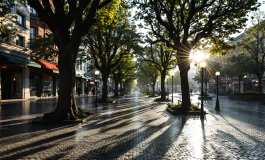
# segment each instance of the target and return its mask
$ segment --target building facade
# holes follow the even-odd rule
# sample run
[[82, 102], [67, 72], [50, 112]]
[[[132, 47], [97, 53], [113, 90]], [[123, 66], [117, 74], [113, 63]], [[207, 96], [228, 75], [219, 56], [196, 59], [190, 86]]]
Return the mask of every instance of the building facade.
[[30, 60], [31, 49], [29, 49], [30, 23], [30, 9], [26, 2], [21, 0], [15, 1], [15, 5], [12, 9], [11, 13], [17, 17], [16, 21], [8, 20], [4, 24], [7, 29], [14, 27], [17, 29], [16, 33], [14, 37], [8, 36], [0, 40], [0, 76], [1, 82], [0, 80], [1, 86], [0, 99], [26, 99], [30, 97], [30, 88], [29, 90], [30, 81], [29, 83], [30, 68], [40, 68], [40, 65]]
[[[43, 59], [33, 54], [38, 51], [36, 49], [32, 50], [30, 46], [30, 40], [35, 38], [37, 36], [44, 37], [52, 33], [47, 26], [47, 25], [40, 20], [35, 10], [25, 3], [27, 2], [23, 0], [16, 0], [15, 5], [12, 9], [12, 14], [18, 17], [16, 21], [9, 20], [5, 22], [5, 27], [8, 29], [13, 27], [17, 29], [15, 36], [10, 36], [0, 39], [0, 100], [11, 99], [26, 99], [34, 97], [58, 96], [59, 78], [59, 70], [57, 65], [58, 61], [57, 56], [51, 59]], [[87, 88], [94, 86], [94, 81], [92, 77], [88, 77], [87, 68], [90, 63], [90, 61], [77, 65], [76, 75], [77, 87], [81, 87], [82, 94], [86, 92]]]
[[[223, 76], [221, 72], [219, 88], [220, 93], [221, 92], [235, 92], [254, 91], [258, 91], [258, 79], [256, 75], [254, 74], [252, 74], [246, 73], [240, 81], [238, 77], [235, 77], [224, 75]], [[236, 55], [241, 53], [241, 51], [239, 47], [236, 47], [236, 49], [229, 51], [230, 52], [225, 55], [227, 56], [215, 56], [213, 61], [219, 62], [222, 65], [220, 66], [225, 66], [227, 62], [226, 62], [228, 57], [231, 56]], [[230, 42], [230, 43], [234, 45], [246, 37], [245, 36], [243, 32], [242, 34], [241, 34], [234, 38], [234, 40]], [[210, 88], [212, 88], [212, 90], [216, 90], [216, 84], [215, 80], [212, 80], [210, 84]], [[265, 83], [265, 78], [263, 75], [261, 86], [262, 84], [263, 90], [265, 89], [263, 84]]]

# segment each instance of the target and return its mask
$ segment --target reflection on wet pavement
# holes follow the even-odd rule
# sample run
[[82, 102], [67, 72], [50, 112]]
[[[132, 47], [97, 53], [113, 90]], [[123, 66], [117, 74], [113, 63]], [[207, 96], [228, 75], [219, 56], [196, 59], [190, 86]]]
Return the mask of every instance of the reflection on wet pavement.
[[[95, 107], [92, 103], [92, 97], [81, 97], [77, 99], [77, 103], [80, 107], [85, 108], [95, 113], [86, 124], [78, 125], [34, 125], [30, 123], [31, 119], [42, 113], [52, 111], [56, 105], [56, 99], [52, 99], [11, 103], [2, 103], [0, 109], [0, 159], [153, 159], [241, 159], [265, 159], [265, 150], [264, 139], [265, 135], [264, 116], [264, 107], [258, 102], [245, 102], [231, 101], [224, 97], [220, 97], [221, 112], [217, 113], [214, 110], [215, 101], [204, 103], [209, 113], [206, 117], [206, 121], [200, 121], [198, 116], [174, 116], [165, 111], [166, 103], [159, 103], [153, 102], [153, 98], [149, 98], [139, 93], [133, 94], [117, 100], [115, 104], [108, 104]], [[176, 94], [174, 98], [175, 103], [181, 97]], [[193, 102], [198, 101], [196, 96], [192, 96]]]

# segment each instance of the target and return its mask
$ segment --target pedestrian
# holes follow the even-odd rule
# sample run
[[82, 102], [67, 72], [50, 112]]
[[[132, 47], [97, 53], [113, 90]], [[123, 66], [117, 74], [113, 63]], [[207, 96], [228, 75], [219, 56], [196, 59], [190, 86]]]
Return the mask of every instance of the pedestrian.
[[95, 93], [95, 87], [92, 88], [93, 99], [94, 99]]
[[79, 87], [78, 85], [77, 92], [79, 97], [80, 97], [81, 91], [80, 85]]
[[88, 94], [89, 94], [88, 87], [85, 88], [85, 93]]

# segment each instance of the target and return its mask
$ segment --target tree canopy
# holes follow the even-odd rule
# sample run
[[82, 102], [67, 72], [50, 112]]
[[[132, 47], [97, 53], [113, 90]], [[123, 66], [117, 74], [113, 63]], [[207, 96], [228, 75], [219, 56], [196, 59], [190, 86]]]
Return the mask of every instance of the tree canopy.
[[[58, 48], [59, 52], [58, 57], [59, 77], [60, 81], [59, 86], [59, 95], [57, 107], [53, 112], [47, 114], [46, 118], [49, 119], [64, 120], [68, 119], [75, 120], [83, 116], [83, 111], [76, 106], [75, 93], [75, 86], [76, 82], [75, 78], [76, 74], [76, 60], [81, 42], [83, 36], [87, 34], [96, 21], [103, 17], [107, 17], [106, 16], [107, 11], [110, 15], [114, 12], [115, 13], [116, 9], [120, 3], [120, 0], [60, 0], [52, 0], [54, 1], [46, 0], [39, 1], [33, 0], [27, 0], [29, 5], [36, 10], [39, 18], [47, 25], [54, 35], [54, 39]], [[108, 19], [112, 20], [111, 15]], [[105, 22], [109, 22], [106, 19]]]
[[160, 72], [161, 78], [161, 99], [164, 100], [165, 100], [166, 97], [165, 92], [165, 79], [168, 72], [170, 70], [175, 68], [177, 64], [175, 58], [176, 60], [176, 54], [173, 49], [168, 48], [162, 44], [160, 43], [156, 43], [156, 44], [148, 46], [146, 46], [144, 52], [143, 51], [137, 52], [137, 55], [143, 60], [150, 63], [152, 65]]
[[[151, 84], [153, 91], [152, 96], [155, 96], [155, 86], [157, 79], [159, 75], [159, 71], [156, 67], [152, 62], [145, 61], [140, 59], [139, 61], [138, 70], [138, 71], [146, 76], [149, 82], [147, 83], [151, 82]], [[146, 85], [145, 83], [144, 85]]]
[[[206, 45], [210, 45], [215, 47], [217, 51], [229, 48], [226, 41], [230, 34], [235, 33], [240, 29], [244, 27], [247, 20], [246, 16], [248, 12], [255, 10], [258, 6], [257, 0], [235, 0], [231, 1], [217, 0], [162, 0], [134, 0], [134, 4], [138, 7], [139, 11], [136, 15], [139, 19], [143, 19], [145, 24], [144, 27], [150, 29], [155, 36], [158, 37], [158, 41], [164, 42], [167, 46], [177, 51], [177, 59], [181, 77], [182, 99], [182, 107], [189, 110], [191, 104], [189, 92], [188, 76], [188, 72], [190, 68], [190, 63], [189, 59], [190, 51], [203, 43]], [[162, 27], [163, 32], [160, 32], [157, 27], [159, 23]]]
[[245, 36], [243, 40], [239, 42], [239, 46], [242, 50], [240, 51], [248, 55], [251, 63], [250, 66], [252, 66], [253, 71], [256, 75], [258, 77], [259, 85], [259, 89], [260, 93], [262, 91], [261, 80], [263, 76], [265, 69], [265, 44], [264, 46], [265, 38], [265, 25], [264, 16], [265, 16], [264, 12], [258, 11], [253, 14], [252, 20], [252, 24], [253, 26], [247, 29], [247, 30], [244, 34]]
[[98, 21], [95, 24], [84, 38], [83, 41], [83, 46], [87, 47], [87, 52], [89, 57], [93, 59], [95, 67], [102, 73], [103, 89], [102, 88], [103, 93], [101, 98], [104, 102], [107, 98], [107, 80], [112, 70], [116, 68], [120, 63], [123, 58], [127, 55], [132, 53], [135, 47], [137, 47], [140, 40], [140, 35], [136, 31], [136, 26], [129, 23], [129, 16], [130, 14], [126, 8], [126, 4], [121, 5], [116, 9], [116, 13], [113, 19], [106, 24], [104, 20]]

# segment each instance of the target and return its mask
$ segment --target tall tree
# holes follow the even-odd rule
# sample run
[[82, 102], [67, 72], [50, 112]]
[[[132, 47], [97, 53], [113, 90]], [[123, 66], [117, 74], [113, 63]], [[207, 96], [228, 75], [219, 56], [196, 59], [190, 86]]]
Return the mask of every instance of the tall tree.
[[264, 12], [258, 11], [253, 14], [252, 21], [253, 26], [246, 31], [245, 33], [245, 37], [240, 43], [239, 41], [239, 46], [242, 47], [242, 52], [244, 52], [249, 55], [250, 58], [252, 62], [252, 68], [254, 72], [258, 78], [258, 82], [259, 92], [262, 92], [261, 80], [264, 74], [265, 68], [265, 23], [264, 19], [265, 15]]
[[142, 71], [138, 69], [137, 72], [136, 77], [137, 75], [137, 86], [139, 87], [141, 92], [146, 92], [147, 90], [147, 84], [148, 84], [150, 83], [149, 78], [149, 77], [145, 75]]
[[[208, 90], [207, 84], [208, 84], [210, 80], [214, 78], [214, 75], [212, 74], [207, 70], [203, 73], [203, 78], [204, 82], [205, 90], [204, 90], [207, 96]], [[201, 83], [202, 80], [201, 76], [201, 72], [197, 72], [199, 73], [196, 73], [195, 77], [192, 79], [198, 83]]]
[[173, 50], [166, 47], [161, 44], [154, 44], [156, 45], [147, 46], [144, 52], [139, 52], [137, 53], [144, 61], [149, 62], [157, 68], [157, 69], [160, 73], [161, 79], [161, 100], [166, 100], [165, 83], [165, 79], [168, 72], [170, 70], [175, 68], [177, 64], [176, 65], [175, 57], [175, 53]]
[[155, 87], [157, 79], [159, 75], [159, 71], [158, 70], [155, 66], [155, 65], [150, 62], [147, 62], [143, 60], [140, 60], [139, 65], [139, 71], [140, 71], [145, 75], [147, 76], [151, 83], [152, 87], [152, 96], [155, 96]]
[[[121, 97], [123, 95], [123, 91], [122, 91], [125, 86], [124, 83], [125, 81], [127, 85], [130, 85], [130, 81], [136, 79], [136, 65], [133, 59], [134, 59], [134, 56], [130, 54], [131, 55], [124, 56], [120, 62], [117, 66], [116, 68], [112, 69], [111, 74], [112, 74], [112, 78], [114, 81], [115, 86], [114, 87], [114, 96], [117, 97], [119, 96], [119, 87], [118, 87], [120, 84], [120, 93]], [[129, 86], [126, 87], [129, 88]]]
[[[48, 25], [49, 29], [53, 32], [56, 44], [59, 50], [58, 58], [59, 76], [60, 81], [59, 86], [59, 96], [56, 110], [46, 116], [50, 119], [57, 119], [64, 120], [69, 118], [75, 120], [79, 117], [82, 113], [76, 105], [75, 94], [75, 86], [76, 82], [75, 78], [76, 72], [76, 59], [78, 50], [83, 36], [88, 33], [93, 24], [102, 17], [109, 15], [108, 18], [110, 18], [118, 4], [119, 4], [119, 0], [52, 0], [38, 0], [40, 1], [32, 0], [27, 0], [30, 6], [35, 9], [39, 17], [42, 21]], [[109, 11], [107, 13], [104, 11]]]
[[136, 33], [136, 26], [132, 25], [128, 22], [129, 15], [128, 10], [127, 12], [121, 4], [117, 10], [117, 15], [116, 13], [113, 19], [110, 23], [104, 23], [104, 21], [98, 21], [95, 26], [91, 29], [87, 35], [84, 40], [84, 46], [88, 47], [88, 53], [90, 57], [94, 59], [94, 66], [101, 72], [103, 85], [102, 88], [102, 94], [101, 101], [107, 101], [108, 97], [108, 79], [110, 75], [112, 69], [116, 68], [120, 63], [123, 57], [131, 53], [136, 45], [137, 47], [140, 40], [140, 35]]
[[[179, 69], [178, 71], [174, 73], [173, 78], [173, 89], [176, 90], [172, 92], [174, 92], [178, 91], [177, 90], [178, 85], [181, 85], [181, 81]], [[169, 83], [169, 87], [172, 88], [172, 76], [171, 76], [167, 79]]]
[[223, 69], [222, 73], [230, 77], [237, 77], [237, 78], [239, 85], [239, 92], [241, 92], [241, 82], [244, 76], [244, 74], [253, 72], [252, 69], [252, 67], [249, 67], [252, 65], [250, 61], [249, 56], [243, 53], [238, 53], [240, 54], [233, 55], [227, 58], [226, 62], [227, 62], [223, 68]]
[[[149, 26], [152, 31], [159, 39], [161, 41], [167, 44], [167, 46], [172, 48], [177, 51], [177, 59], [181, 77], [182, 99], [182, 107], [186, 109], [190, 108], [191, 103], [189, 91], [188, 76], [188, 72], [190, 68], [190, 63], [189, 59], [190, 51], [198, 46], [199, 42], [203, 39], [205, 43], [214, 44], [217, 51], [228, 47], [225, 42], [229, 35], [236, 32], [244, 26], [247, 19], [243, 18], [251, 11], [256, 10], [257, 6], [257, 0], [235, 0], [231, 1], [217, 0], [203, 0], [199, 1], [195, 0], [135, 0], [134, 3], [138, 5], [139, 11], [138, 17], [144, 20], [146, 24], [145, 26]], [[155, 26], [157, 22], [162, 25], [165, 30], [163, 33], [158, 32]]]
[[133, 56], [129, 56], [127, 60], [123, 60], [121, 63], [121, 78], [122, 84], [121, 84], [123, 87], [123, 92], [124, 94], [128, 94], [130, 91], [132, 87], [132, 85], [135, 83], [131, 83], [136, 79], [136, 64], [134, 60], [133, 61], [134, 57]]

